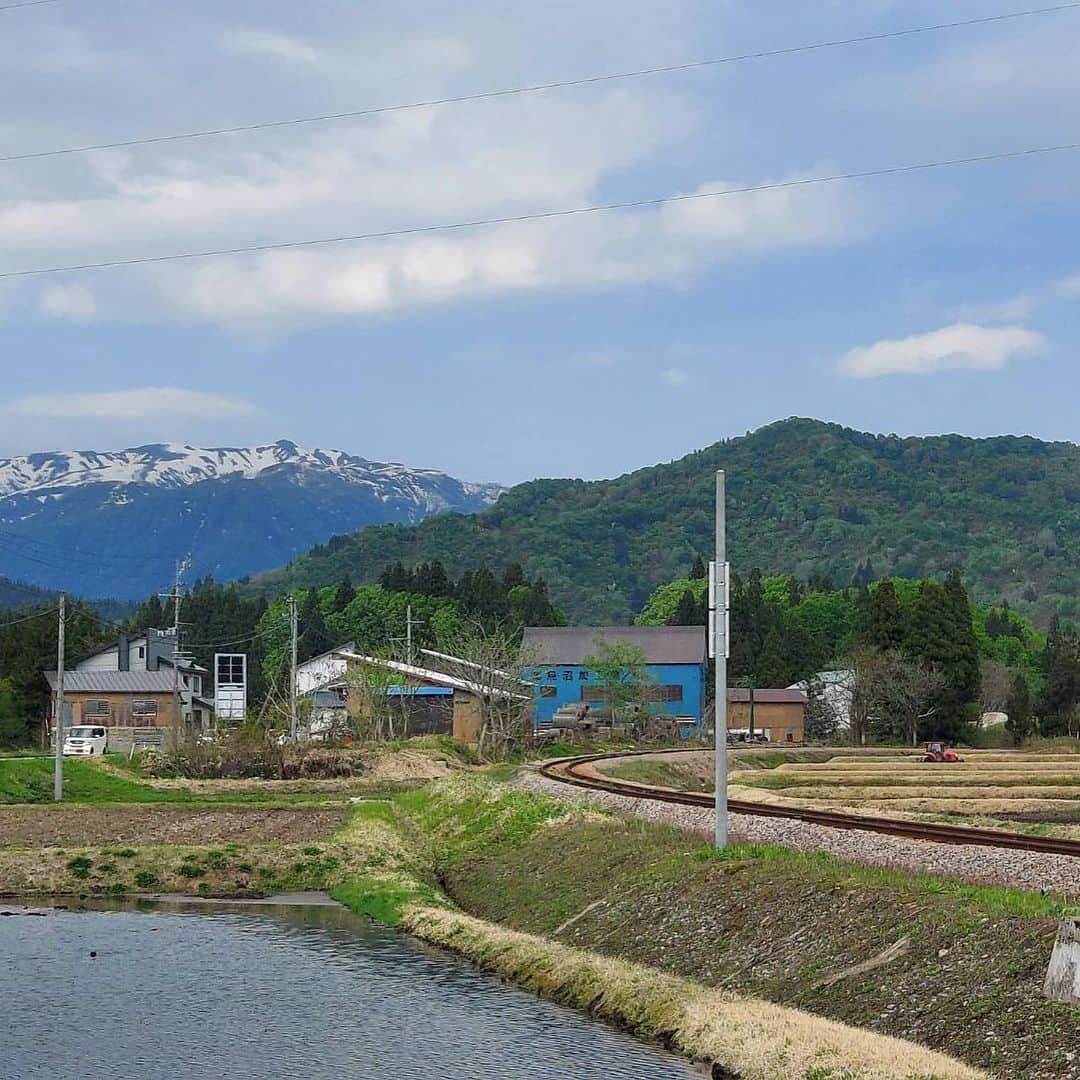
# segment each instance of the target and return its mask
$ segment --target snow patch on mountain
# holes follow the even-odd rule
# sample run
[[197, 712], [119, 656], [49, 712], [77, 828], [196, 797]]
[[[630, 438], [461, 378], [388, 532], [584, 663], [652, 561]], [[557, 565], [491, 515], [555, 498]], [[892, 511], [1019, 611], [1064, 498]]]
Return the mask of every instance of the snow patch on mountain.
[[[0, 498], [38, 494], [38, 498], [56, 497], [59, 489], [104, 485], [115, 488], [131, 485], [146, 487], [179, 489], [208, 481], [235, 478], [254, 480], [272, 473], [292, 475], [300, 484], [306, 479], [330, 476], [367, 488], [383, 501], [403, 498], [414, 500], [423, 514], [445, 510], [451, 503], [439, 487], [451, 478], [434, 469], [413, 468], [400, 463], [376, 462], [335, 450], [309, 449], [284, 440], [268, 445], [245, 448], [238, 447], [204, 448], [172, 443], [155, 444], [112, 452], [82, 451], [43, 453], [0, 461]], [[460, 490], [490, 505], [504, 490], [497, 485], [460, 482]], [[114, 505], [123, 505], [128, 496], [116, 491], [111, 498]]]

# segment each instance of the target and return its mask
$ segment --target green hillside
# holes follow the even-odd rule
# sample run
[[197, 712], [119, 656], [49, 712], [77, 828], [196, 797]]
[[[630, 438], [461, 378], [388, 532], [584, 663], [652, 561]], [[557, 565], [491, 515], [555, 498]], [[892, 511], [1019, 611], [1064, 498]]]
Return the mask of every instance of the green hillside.
[[1043, 623], [1055, 611], [1074, 620], [1080, 613], [1080, 446], [1021, 437], [975, 439], [951, 435], [919, 438], [870, 435], [812, 420], [792, 419], [714, 445], [683, 458], [605, 481], [537, 480], [510, 489], [492, 509], [473, 515], [444, 515], [413, 526], [378, 526], [322, 544], [287, 567], [253, 579], [252, 586], [275, 593], [286, 586], [331, 585], [348, 572], [357, 582], [374, 580], [386, 563], [440, 559], [454, 575], [488, 560], [497, 568], [512, 560], [545, 579], [557, 604], [574, 620], [626, 622], [638, 612], [656, 585], [685, 575], [698, 551], [708, 557], [712, 549], [713, 477], [717, 467], [728, 470], [730, 558], [737, 567], [791, 573], [803, 579], [822, 574], [841, 584], [888, 574], [911, 578], [935, 576], [958, 564], [976, 599], [1002, 600]]

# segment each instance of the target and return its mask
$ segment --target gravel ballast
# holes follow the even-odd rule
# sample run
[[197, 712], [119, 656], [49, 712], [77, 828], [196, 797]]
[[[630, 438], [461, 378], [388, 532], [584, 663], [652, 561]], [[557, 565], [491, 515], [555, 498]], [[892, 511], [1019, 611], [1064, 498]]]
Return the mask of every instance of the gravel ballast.
[[[913, 840], [865, 831], [837, 829], [802, 821], [740, 813], [730, 815], [730, 835], [735, 842], [778, 845], [802, 851], [825, 851], [844, 859], [865, 864], [954, 878], [972, 883], [1004, 886], [1080, 898], [1080, 860], [1069, 856], [969, 845], [955, 845]], [[535, 771], [523, 771], [518, 782], [526, 789], [569, 800], [585, 802], [693, 833], [712, 836], [715, 816], [709, 809], [629, 797], [601, 791], [589, 791], [546, 778]]]

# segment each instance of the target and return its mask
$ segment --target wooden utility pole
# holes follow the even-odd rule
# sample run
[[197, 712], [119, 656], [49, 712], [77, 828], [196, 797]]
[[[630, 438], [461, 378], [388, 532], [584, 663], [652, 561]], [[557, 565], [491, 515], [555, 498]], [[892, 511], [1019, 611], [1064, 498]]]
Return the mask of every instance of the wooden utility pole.
[[54, 724], [55, 740], [54, 789], [54, 801], [61, 802], [63, 794], [64, 688], [65, 672], [66, 593], [61, 593], [59, 599], [57, 670], [57, 677]]

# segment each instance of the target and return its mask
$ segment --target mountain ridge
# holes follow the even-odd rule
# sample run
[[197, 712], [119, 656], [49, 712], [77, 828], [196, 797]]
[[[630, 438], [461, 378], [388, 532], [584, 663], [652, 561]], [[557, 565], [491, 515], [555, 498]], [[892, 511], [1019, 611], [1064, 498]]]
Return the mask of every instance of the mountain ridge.
[[380, 526], [331, 539], [282, 569], [258, 576], [252, 587], [272, 591], [293, 585], [328, 584], [348, 571], [356, 581], [373, 580], [383, 564], [400, 560], [409, 565], [439, 557], [453, 574], [486, 559], [497, 566], [513, 560], [545, 578], [560, 606], [574, 619], [626, 621], [658, 583], [684, 575], [695, 555], [712, 552], [714, 471], [728, 469], [730, 553], [736, 568], [827, 575], [846, 585], [869, 560], [875, 573], [910, 577], [935, 576], [958, 564], [980, 598], [1008, 602], [1045, 622], [1055, 612], [1069, 618], [1080, 616], [1080, 445], [1021, 436], [902, 436], [874, 434], [807, 418], [789, 418], [664, 463], [601, 481], [541, 479], [512, 487], [490, 508], [468, 518], [452, 513], [417, 525]]
[[211, 574], [220, 579], [240, 578], [284, 562], [337, 532], [396, 521], [415, 522], [435, 513], [476, 511], [492, 505], [503, 491], [498, 485], [464, 482], [437, 470], [370, 460], [336, 450], [310, 449], [284, 440], [256, 447], [200, 447], [176, 443], [157, 443], [115, 451], [56, 451], [0, 460], [0, 575], [52, 590], [63, 589], [83, 595], [141, 599], [169, 582], [174, 562], [190, 554], [192, 577]]

